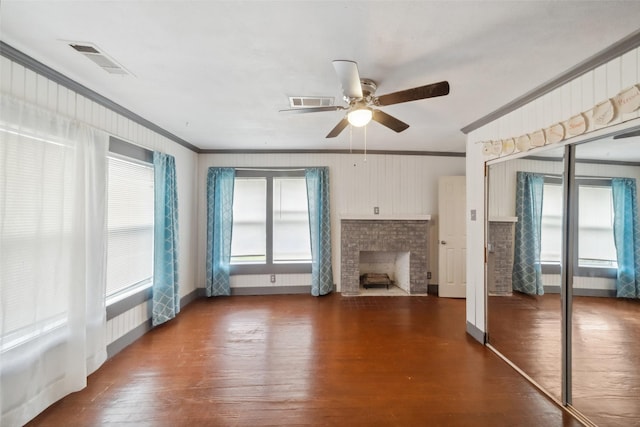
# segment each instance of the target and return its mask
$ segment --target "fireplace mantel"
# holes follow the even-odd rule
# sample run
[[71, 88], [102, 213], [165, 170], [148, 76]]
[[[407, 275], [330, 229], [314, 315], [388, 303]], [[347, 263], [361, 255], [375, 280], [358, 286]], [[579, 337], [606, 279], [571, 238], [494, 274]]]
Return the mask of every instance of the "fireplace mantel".
[[341, 220], [363, 220], [370, 221], [368, 220], [385, 221], [431, 221], [431, 215], [395, 215], [391, 216], [383, 215], [373, 215], [351, 214], [341, 214]]

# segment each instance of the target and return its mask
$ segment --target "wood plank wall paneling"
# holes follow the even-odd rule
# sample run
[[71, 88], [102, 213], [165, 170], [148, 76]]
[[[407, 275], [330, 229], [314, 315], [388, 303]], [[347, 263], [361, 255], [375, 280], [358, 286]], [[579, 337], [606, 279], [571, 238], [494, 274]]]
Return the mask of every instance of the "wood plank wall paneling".
[[141, 324], [146, 323], [150, 318], [150, 304], [145, 302], [109, 320], [107, 323], [106, 339], [108, 344], [112, 343], [126, 334], [133, 329]]
[[[522, 107], [470, 133], [468, 139], [470, 143], [480, 141], [513, 137], [534, 131], [565, 120], [579, 113], [587, 111], [597, 104], [616, 95], [623, 90], [635, 84], [640, 84], [640, 48], [636, 48], [619, 57], [588, 72], [576, 79], [550, 92]], [[617, 118], [615, 122], [610, 124], [620, 123], [640, 117], [640, 110], [635, 112], [624, 114]]]
[[303, 286], [307, 287], [311, 286], [311, 274], [276, 274], [276, 283], [270, 283], [270, 275], [237, 275], [231, 276], [230, 282], [231, 288], [238, 288], [253, 287], [257, 288], [268, 287], [276, 288], [280, 287], [299, 286]]
[[[635, 84], [640, 84], [640, 46], [584, 74], [570, 82], [546, 94], [526, 105], [473, 131], [468, 134], [466, 156], [467, 188], [467, 209], [474, 209], [483, 213], [485, 193], [484, 182], [484, 162], [491, 159], [483, 155], [479, 142], [514, 137], [537, 130], [568, 119], [574, 115], [588, 110], [599, 103], [613, 97], [625, 89]], [[468, 222], [468, 251], [467, 266], [468, 270], [467, 297], [467, 322], [485, 332], [484, 280], [484, 239], [485, 231], [483, 214], [474, 222]], [[640, 116], [640, 109], [634, 112], [621, 115], [607, 126], [617, 125], [632, 120], [636, 123]], [[529, 152], [534, 155], [535, 150]]]
[[[179, 270], [181, 297], [195, 290], [196, 257], [194, 252], [197, 232], [197, 225], [195, 192], [197, 187], [196, 174], [198, 155], [161, 135], [78, 94], [0, 55], [0, 92], [31, 103], [48, 110], [56, 112], [62, 116], [84, 122], [119, 138], [152, 150], [159, 150], [172, 155], [176, 158], [176, 164], [179, 198], [179, 225], [180, 241]], [[134, 329], [149, 318], [146, 308], [137, 307], [107, 322], [108, 344]]]
[[[340, 274], [340, 215], [372, 215], [374, 206], [379, 206], [381, 216], [420, 214], [432, 214], [429, 251], [429, 271], [433, 272], [430, 283], [437, 284], [437, 253], [438, 249], [437, 222], [438, 209], [437, 200], [437, 177], [445, 175], [465, 175], [464, 157], [438, 157], [395, 155], [367, 155], [366, 162], [363, 154], [294, 154], [201, 154], [199, 158], [199, 199], [204, 200], [207, 169], [212, 166], [243, 167], [291, 167], [326, 166], [330, 168], [332, 222], [332, 251], [335, 283], [339, 286]], [[198, 283], [204, 286], [204, 273], [205, 233], [200, 232], [198, 246]], [[249, 283], [253, 286], [271, 286], [268, 275], [233, 279], [232, 286]], [[199, 208], [199, 230], [205, 230], [206, 206], [202, 203]], [[299, 285], [308, 285], [308, 278], [304, 278]]]

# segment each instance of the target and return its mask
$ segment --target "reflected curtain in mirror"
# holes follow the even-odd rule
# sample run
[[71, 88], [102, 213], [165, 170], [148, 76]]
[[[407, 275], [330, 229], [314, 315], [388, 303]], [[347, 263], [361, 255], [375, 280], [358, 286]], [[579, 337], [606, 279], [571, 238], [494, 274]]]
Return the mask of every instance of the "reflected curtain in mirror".
[[178, 279], [178, 206], [176, 182], [175, 160], [173, 156], [158, 152], [153, 152], [154, 174], [154, 270], [152, 300], [153, 298], [152, 324], [156, 326], [173, 318], [180, 312], [180, 303]]
[[333, 289], [333, 276], [331, 260], [331, 238], [329, 192], [329, 170], [326, 166], [322, 168], [311, 168], [305, 169], [305, 175], [307, 188], [312, 264], [312, 271], [311, 292], [314, 297], [330, 293]]
[[618, 265], [616, 287], [617, 296], [623, 298], [640, 298], [640, 224], [638, 218], [637, 191], [635, 178], [612, 178], [612, 187], [614, 210], [614, 236]]
[[540, 259], [541, 246], [542, 200], [544, 179], [543, 175], [527, 172], [517, 172], [516, 193], [516, 215], [518, 219], [515, 225], [514, 261], [512, 279], [514, 290], [531, 295], [540, 295], [544, 294], [542, 279]]
[[207, 237], [206, 260], [206, 297], [230, 295], [230, 276], [231, 244], [233, 221], [233, 199], [235, 175], [235, 169], [231, 168], [212, 168], [208, 169], [207, 184]]

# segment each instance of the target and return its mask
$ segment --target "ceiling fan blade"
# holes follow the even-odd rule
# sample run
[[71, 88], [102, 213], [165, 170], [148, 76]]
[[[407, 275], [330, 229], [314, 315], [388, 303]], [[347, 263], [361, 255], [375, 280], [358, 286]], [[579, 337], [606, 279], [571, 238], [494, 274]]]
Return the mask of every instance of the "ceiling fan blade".
[[407, 129], [409, 125], [390, 115], [383, 112], [379, 110], [373, 110], [373, 115], [371, 119], [399, 133]]
[[333, 111], [344, 110], [348, 108], [341, 106], [326, 106], [324, 107], [318, 107], [300, 108], [296, 108], [279, 110], [279, 112], [307, 113], [320, 112]]
[[627, 133], [620, 134], [613, 136], [613, 139], [619, 139], [632, 137], [636, 137], [640, 136], [640, 130], [636, 130], [636, 131], [627, 132]]
[[345, 60], [334, 60], [332, 63], [337, 75], [340, 80], [343, 92], [344, 95], [349, 98], [362, 98], [363, 96], [359, 74], [356, 62]]
[[349, 123], [346, 117], [345, 117], [334, 127], [326, 137], [327, 138], [333, 138], [337, 136], [347, 127]]
[[380, 96], [377, 99], [377, 105], [384, 106], [401, 103], [424, 99], [434, 97], [443, 96], [449, 94], [450, 87], [447, 81], [440, 82], [423, 86], [396, 92]]

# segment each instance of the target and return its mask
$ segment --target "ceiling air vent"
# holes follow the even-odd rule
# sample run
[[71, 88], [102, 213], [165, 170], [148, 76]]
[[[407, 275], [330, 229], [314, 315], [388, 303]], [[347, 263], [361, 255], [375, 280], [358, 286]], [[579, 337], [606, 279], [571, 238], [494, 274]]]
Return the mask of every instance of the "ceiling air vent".
[[89, 59], [104, 70], [111, 74], [128, 75], [132, 74], [111, 58], [94, 45], [86, 43], [69, 43], [69, 46]]
[[294, 97], [289, 97], [290, 103], [290, 108], [302, 108], [317, 107], [334, 106], [334, 97], [322, 97], [296, 96]]

